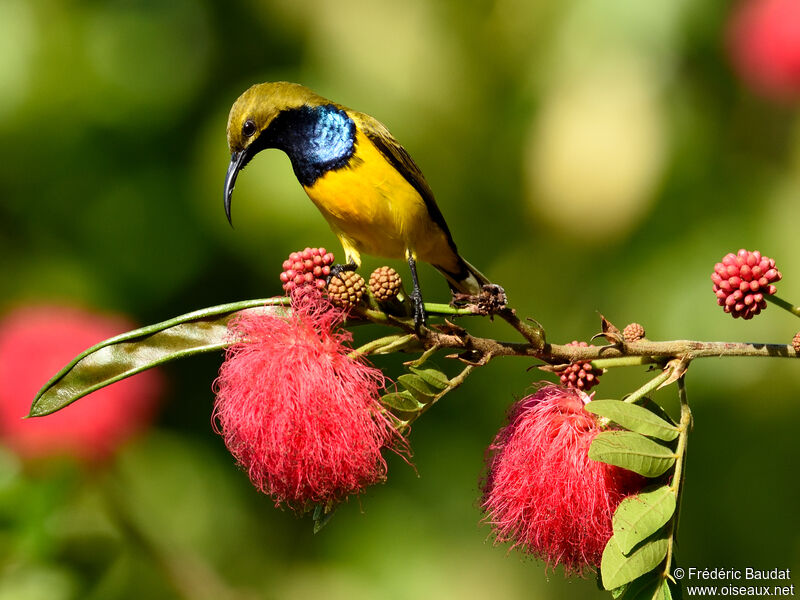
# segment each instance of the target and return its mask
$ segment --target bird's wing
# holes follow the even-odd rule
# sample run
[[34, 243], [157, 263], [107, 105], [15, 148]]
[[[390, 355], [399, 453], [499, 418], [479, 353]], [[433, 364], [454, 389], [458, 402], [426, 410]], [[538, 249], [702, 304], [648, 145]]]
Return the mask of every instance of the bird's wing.
[[405, 149], [392, 135], [384, 125], [374, 118], [364, 113], [355, 113], [359, 127], [366, 136], [386, 159], [414, 188], [422, 198], [432, 219], [442, 230], [446, 235], [450, 245], [455, 251], [455, 245], [447, 225], [441, 212], [436, 203], [431, 189], [418, 166]]

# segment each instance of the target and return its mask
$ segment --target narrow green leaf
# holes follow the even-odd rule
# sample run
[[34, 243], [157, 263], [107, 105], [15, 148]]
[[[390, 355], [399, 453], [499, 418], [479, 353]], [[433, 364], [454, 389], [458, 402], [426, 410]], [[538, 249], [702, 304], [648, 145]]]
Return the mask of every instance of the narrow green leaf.
[[644, 543], [627, 556], [623, 553], [618, 544], [616, 538], [612, 535], [604, 550], [601, 561], [601, 574], [605, 590], [612, 590], [632, 581], [654, 569], [662, 562], [666, 555], [668, 548], [668, 541], [665, 533], [661, 536], [650, 540]]
[[423, 403], [428, 403], [438, 393], [430, 387], [422, 378], [414, 374], [404, 374], [398, 377], [398, 382], [418, 400]]
[[638, 544], [660, 529], [673, 516], [676, 506], [676, 495], [670, 486], [661, 486], [644, 491], [626, 498], [621, 502], [613, 516], [613, 531], [618, 545], [623, 553], [627, 554]]
[[674, 465], [676, 458], [674, 451], [663, 445], [637, 433], [626, 431], [606, 431], [597, 435], [590, 446], [589, 453], [590, 459], [628, 469], [649, 478], [658, 477]]
[[201, 353], [221, 350], [231, 342], [227, 329], [228, 321], [245, 310], [261, 310], [274, 314], [283, 313], [287, 298], [269, 298], [226, 304], [197, 311], [113, 337], [94, 346], [81, 353], [46, 383], [33, 400], [29, 416], [36, 417], [48, 415], [101, 388], [150, 368], [181, 358]]
[[609, 419], [629, 430], [665, 441], [671, 441], [677, 438], [679, 434], [678, 429], [646, 408], [638, 405], [617, 400], [595, 400], [584, 406], [587, 411]]
[[449, 378], [442, 372], [434, 368], [427, 368], [423, 369], [418, 367], [410, 367], [410, 370], [417, 375], [430, 386], [435, 389], [440, 391], [445, 389], [450, 385]]
[[424, 405], [415, 399], [413, 395], [407, 391], [403, 391], [401, 392], [393, 392], [382, 396], [380, 400], [383, 405], [391, 409], [407, 413], [411, 413], [419, 411]]

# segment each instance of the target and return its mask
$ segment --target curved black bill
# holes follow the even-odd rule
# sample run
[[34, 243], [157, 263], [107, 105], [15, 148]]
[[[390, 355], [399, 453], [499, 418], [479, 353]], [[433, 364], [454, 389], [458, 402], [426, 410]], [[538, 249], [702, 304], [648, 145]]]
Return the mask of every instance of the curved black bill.
[[231, 153], [231, 160], [226, 174], [224, 190], [224, 204], [226, 216], [232, 226], [231, 213], [231, 199], [237, 176], [239, 172], [243, 167], [246, 162], [246, 150]]

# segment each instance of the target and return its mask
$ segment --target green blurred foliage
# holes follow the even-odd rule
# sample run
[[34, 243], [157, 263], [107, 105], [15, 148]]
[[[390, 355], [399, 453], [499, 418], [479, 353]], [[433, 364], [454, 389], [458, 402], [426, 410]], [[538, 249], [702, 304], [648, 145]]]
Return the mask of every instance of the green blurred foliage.
[[[784, 274], [780, 295], [800, 299], [800, 237], [796, 235], [800, 171], [800, 122], [795, 111], [768, 105], [741, 87], [729, 69], [723, 40], [729, 2], [607, 0], [458, 2], [366, 0], [108, 1], [0, 0], [0, 277], [0, 310], [29, 302], [57, 300], [125, 312], [146, 324], [203, 306], [279, 293], [279, 265], [290, 251], [315, 244], [340, 252], [334, 237], [296, 183], [285, 155], [264, 152], [238, 180], [233, 230], [225, 222], [220, 193], [227, 163], [226, 110], [247, 86], [264, 80], [293, 80], [383, 120], [421, 164], [464, 256], [505, 287], [516, 309], [541, 321], [553, 342], [587, 339], [599, 329], [597, 310], [619, 325], [641, 321], [652, 339], [688, 338], [787, 342], [798, 327], [794, 318], [773, 307], [752, 322], [733, 322], [714, 303], [708, 274], [725, 253], [744, 247], [775, 257]], [[218, 356], [169, 367], [170, 393], [155, 432], [126, 449], [112, 466], [88, 473], [66, 464], [27, 468], [5, 453], [0, 458], [0, 599], [151, 598], [602, 598], [593, 581], [567, 581], [536, 562], [493, 546], [480, 518], [478, 484], [485, 447], [503, 421], [505, 408], [541, 377], [520, 359], [496, 360], [414, 426], [415, 470], [391, 455], [389, 483], [343, 505], [324, 532], [312, 536], [310, 522], [280, 511], [251, 487], [209, 426]], [[724, 360], [693, 364], [687, 385], [695, 413], [677, 557], [683, 567], [800, 568], [797, 466], [798, 368], [788, 361]], [[642, 384], [647, 374], [630, 368], [604, 375], [601, 396], [616, 398]], [[445, 283], [427, 266], [421, 275], [427, 299], [447, 299]], [[474, 324], [480, 334], [513, 338], [502, 322]], [[380, 359], [378, 363], [396, 374], [399, 360]], [[675, 409], [671, 389], [656, 398]]]

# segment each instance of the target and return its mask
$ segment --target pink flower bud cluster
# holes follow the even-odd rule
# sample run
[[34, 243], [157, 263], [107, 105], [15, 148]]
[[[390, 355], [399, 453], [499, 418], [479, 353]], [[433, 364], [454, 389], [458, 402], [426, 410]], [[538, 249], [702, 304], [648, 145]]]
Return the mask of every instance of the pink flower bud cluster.
[[761, 312], [766, 306], [765, 296], [774, 294], [776, 290], [774, 283], [781, 279], [781, 273], [776, 269], [774, 260], [764, 256], [758, 251], [750, 252], [740, 248], [737, 254], [728, 253], [721, 262], [716, 264], [711, 278], [714, 284], [713, 290], [717, 297], [718, 304], [735, 318], [750, 319]]
[[[595, 370], [588, 361], [583, 362], [579, 361], [571, 364], [559, 373], [561, 383], [569, 387], [583, 391], [588, 391], [599, 383], [600, 372]], [[586, 342], [573, 341], [567, 346], [588, 347]]]
[[324, 289], [327, 278], [330, 274], [330, 267], [334, 261], [334, 255], [323, 248], [313, 248], [307, 247], [303, 251], [291, 253], [288, 259], [284, 261], [282, 266], [283, 270], [280, 277], [284, 290], [289, 294], [299, 287], [310, 284], [319, 289]]

